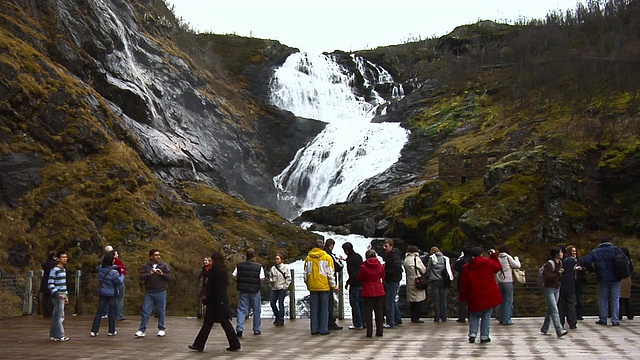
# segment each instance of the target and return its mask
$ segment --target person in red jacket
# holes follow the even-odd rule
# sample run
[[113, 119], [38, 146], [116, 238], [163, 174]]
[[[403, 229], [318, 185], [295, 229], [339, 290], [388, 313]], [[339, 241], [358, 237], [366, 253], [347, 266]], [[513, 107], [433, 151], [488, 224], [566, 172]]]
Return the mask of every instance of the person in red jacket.
[[480, 332], [481, 336], [481, 343], [487, 343], [491, 341], [489, 334], [492, 309], [503, 302], [503, 300], [497, 284], [495, 280], [495, 274], [503, 269], [496, 253], [493, 249], [489, 250], [490, 259], [482, 256], [482, 249], [479, 247], [475, 247], [470, 250], [470, 258], [468, 263], [463, 266], [461, 282], [460, 297], [461, 302], [467, 302], [469, 313], [469, 342], [474, 343], [478, 332], [480, 320], [481, 320]]
[[362, 296], [364, 305], [366, 320], [366, 337], [372, 337], [373, 333], [373, 322], [372, 311], [375, 312], [376, 336], [383, 336], [383, 332], [384, 324], [383, 320], [385, 305], [385, 290], [382, 282], [385, 275], [385, 267], [380, 263], [374, 250], [368, 250], [365, 254], [366, 261], [362, 263], [358, 276], [358, 280], [362, 282]]

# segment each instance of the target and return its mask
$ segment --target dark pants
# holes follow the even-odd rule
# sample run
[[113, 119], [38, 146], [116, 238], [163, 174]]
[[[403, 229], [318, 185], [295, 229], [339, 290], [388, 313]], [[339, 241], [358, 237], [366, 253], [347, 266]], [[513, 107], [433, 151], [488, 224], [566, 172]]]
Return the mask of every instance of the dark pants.
[[634, 313], [630, 299], [631, 298], [620, 298], [619, 301], [619, 314], [618, 318], [621, 319], [624, 314], [628, 318], [626, 319], [632, 320], [634, 317]]
[[116, 296], [100, 296], [99, 302], [99, 306], [98, 310], [95, 315], [92, 325], [91, 332], [98, 333], [100, 328], [100, 324], [102, 315], [107, 311], [108, 319], [108, 333], [115, 333], [116, 309]]
[[[204, 349], [206, 343], [212, 329], [213, 324], [217, 322], [214, 318], [214, 311], [208, 311], [204, 320], [201, 328], [197, 336], [194, 341], [193, 346], [194, 347], [201, 350]], [[238, 338], [233, 326], [228, 318], [219, 322], [224, 331], [229, 344], [229, 347], [235, 349], [240, 349], [241, 345]]]
[[563, 327], [565, 323], [565, 317], [567, 322], [571, 327], [576, 326], [577, 322], [576, 305], [576, 293], [565, 293], [561, 292], [558, 301], [558, 308], [560, 320]]
[[577, 284], [576, 287], [576, 311], [577, 317], [578, 319], [582, 319], [584, 312], [583, 293], [584, 295], [585, 284]]
[[422, 303], [423, 302], [410, 302], [410, 306], [411, 320], [413, 322], [420, 320], [421, 307]]
[[465, 320], [469, 317], [469, 315], [467, 307], [467, 303], [465, 302], [458, 301], [458, 320], [466, 321]]
[[44, 318], [51, 318], [53, 311], [53, 303], [51, 300], [51, 293], [46, 292], [48, 293], [42, 293], [42, 313]]
[[376, 336], [383, 336], [383, 324], [384, 326], [383, 316], [386, 303], [384, 295], [379, 297], [363, 297], [363, 302], [365, 311], [366, 327], [366, 337], [372, 337], [373, 333], [373, 313], [375, 313], [375, 318]]

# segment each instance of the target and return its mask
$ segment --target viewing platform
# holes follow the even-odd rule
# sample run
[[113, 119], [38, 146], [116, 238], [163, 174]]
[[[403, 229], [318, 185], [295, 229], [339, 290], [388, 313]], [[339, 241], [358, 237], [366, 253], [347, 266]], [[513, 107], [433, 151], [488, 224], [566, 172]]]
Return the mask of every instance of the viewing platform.
[[204, 352], [196, 352], [187, 348], [193, 341], [201, 325], [201, 319], [181, 317], [167, 317], [167, 333], [165, 337], [156, 337], [157, 319], [151, 317], [145, 338], [135, 339], [134, 334], [139, 324], [139, 317], [133, 316], [116, 324], [118, 335], [107, 337], [107, 320], [102, 320], [99, 337], [89, 337], [92, 316], [68, 316], [65, 321], [66, 336], [71, 337], [69, 342], [53, 342], [48, 339], [50, 321], [39, 316], [31, 315], [0, 320], [0, 359], [110, 359], [202, 359], [215, 357], [221, 359], [417, 359], [425, 358], [442, 359], [484, 359], [488, 358], [541, 359], [561, 358], [570, 359], [640, 359], [640, 320], [625, 320], [617, 327], [594, 324], [597, 317], [588, 317], [578, 323], [578, 328], [562, 338], [542, 335], [540, 329], [543, 318], [514, 318], [514, 325], [504, 326], [493, 320], [491, 330], [491, 343], [485, 344], [467, 342], [468, 324], [456, 323], [455, 318], [443, 323], [434, 323], [431, 318], [420, 324], [410, 323], [409, 319], [394, 329], [385, 329], [383, 337], [365, 338], [365, 330], [348, 330], [349, 320], [338, 322], [345, 328], [325, 336], [311, 336], [308, 319], [286, 321], [284, 327], [274, 327], [271, 319], [263, 319], [262, 335], [252, 335], [250, 318], [245, 324], [245, 336], [241, 338], [242, 350], [232, 353], [224, 350], [228, 345], [220, 325], [215, 324]]

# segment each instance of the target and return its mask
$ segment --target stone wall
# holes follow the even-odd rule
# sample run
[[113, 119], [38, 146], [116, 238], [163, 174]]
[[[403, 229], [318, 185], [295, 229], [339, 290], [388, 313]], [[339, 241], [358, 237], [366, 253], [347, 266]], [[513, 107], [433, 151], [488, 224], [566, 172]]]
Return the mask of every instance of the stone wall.
[[488, 152], [486, 153], [465, 154], [453, 153], [440, 154], [438, 157], [438, 170], [439, 178], [447, 183], [458, 184], [464, 183], [469, 180], [484, 176], [486, 167], [506, 154], [498, 152]]

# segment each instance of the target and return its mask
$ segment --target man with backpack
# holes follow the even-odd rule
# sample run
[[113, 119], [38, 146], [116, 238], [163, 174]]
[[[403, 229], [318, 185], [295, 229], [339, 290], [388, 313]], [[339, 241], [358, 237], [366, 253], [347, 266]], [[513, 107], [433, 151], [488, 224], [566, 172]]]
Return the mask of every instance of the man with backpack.
[[613, 327], [619, 325], [619, 320], [618, 316], [619, 310], [619, 301], [621, 285], [622, 274], [620, 269], [623, 265], [620, 260], [624, 260], [616, 256], [618, 249], [614, 247], [609, 237], [604, 237], [597, 248], [593, 250], [583, 258], [583, 266], [590, 271], [595, 271], [598, 285], [599, 319], [595, 324], [607, 325], [608, 314], [611, 313], [611, 323]]

